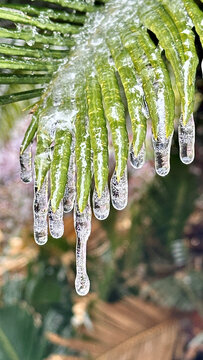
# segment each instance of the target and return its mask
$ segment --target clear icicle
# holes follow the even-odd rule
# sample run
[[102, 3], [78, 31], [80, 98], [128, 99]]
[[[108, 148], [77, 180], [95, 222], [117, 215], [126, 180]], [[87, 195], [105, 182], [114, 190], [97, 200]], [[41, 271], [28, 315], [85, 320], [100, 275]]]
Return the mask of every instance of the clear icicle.
[[48, 205], [48, 178], [46, 177], [44, 182], [40, 190], [38, 192], [37, 188], [37, 184], [35, 180], [34, 195], [33, 207], [34, 221], [34, 238], [37, 244], [39, 245], [43, 245], [47, 242], [48, 236], [48, 225], [47, 221]]
[[64, 212], [67, 213], [73, 210], [75, 200], [76, 192], [76, 181], [75, 177], [76, 171], [75, 159], [75, 155], [73, 152], [70, 157], [69, 170], [68, 168], [67, 182], [65, 190], [63, 202], [64, 208]]
[[145, 144], [143, 144], [143, 145], [137, 156], [135, 156], [133, 146], [133, 144], [131, 144], [130, 153], [130, 162], [132, 166], [136, 169], [140, 169], [144, 164], [145, 163], [145, 159], [146, 153]]
[[76, 275], [75, 284], [76, 292], [81, 296], [85, 296], [89, 291], [90, 287], [90, 283], [89, 278], [87, 274], [86, 267], [86, 252], [87, 242], [91, 232], [91, 211], [90, 200], [88, 200], [88, 203], [84, 211], [80, 213], [77, 203], [75, 206], [74, 217], [74, 225], [76, 233]]
[[30, 144], [23, 153], [23, 154], [20, 155], [20, 165], [21, 169], [20, 176], [22, 181], [26, 183], [28, 183], [32, 181], [32, 145]]
[[171, 146], [173, 134], [167, 138], [161, 139], [155, 139], [152, 135], [152, 141], [154, 150], [155, 162], [155, 167], [156, 173], [160, 176], [165, 176], [169, 173], [170, 169], [170, 156]]
[[104, 220], [109, 216], [110, 208], [110, 196], [108, 186], [107, 184], [106, 186], [100, 198], [99, 198], [95, 187], [93, 194], [93, 210], [95, 217], [99, 220]]
[[195, 126], [194, 119], [193, 115], [192, 115], [187, 124], [183, 126], [182, 119], [181, 117], [180, 122], [178, 129], [179, 145], [180, 157], [181, 161], [185, 164], [189, 164], [194, 160], [195, 150]]
[[61, 201], [58, 208], [55, 213], [52, 211], [51, 202], [49, 204], [49, 229], [52, 237], [55, 238], [59, 238], [63, 236], [64, 231], [63, 212], [63, 202]]
[[111, 194], [111, 198], [112, 204], [115, 209], [120, 210], [124, 209], [127, 205], [128, 199], [128, 187], [127, 170], [127, 166], [124, 172], [124, 173], [119, 182], [117, 180], [116, 171], [113, 173], [110, 184]]

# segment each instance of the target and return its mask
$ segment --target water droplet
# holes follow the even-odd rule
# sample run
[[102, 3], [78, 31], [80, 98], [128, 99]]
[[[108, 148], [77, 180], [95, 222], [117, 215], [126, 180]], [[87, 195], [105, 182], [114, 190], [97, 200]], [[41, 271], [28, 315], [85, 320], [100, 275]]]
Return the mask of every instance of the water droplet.
[[127, 170], [127, 166], [124, 172], [124, 173], [119, 182], [117, 180], [116, 171], [113, 173], [110, 184], [111, 194], [111, 198], [112, 204], [115, 209], [120, 210], [124, 209], [127, 205], [128, 199], [128, 187]]
[[178, 129], [179, 145], [180, 157], [181, 161], [185, 164], [190, 164], [194, 159], [195, 151], [194, 147], [195, 143], [195, 126], [194, 119], [193, 115], [192, 115], [187, 124], [183, 126], [182, 119], [181, 117]]
[[109, 216], [110, 208], [110, 196], [108, 186], [107, 184], [106, 186], [100, 198], [99, 198], [95, 187], [93, 194], [93, 210], [95, 217], [99, 220], [104, 220]]
[[23, 154], [20, 155], [20, 165], [21, 169], [20, 176], [22, 181], [26, 183], [28, 183], [32, 181], [32, 145], [29, 145], [23, 153]]
[[146, 153], [145, 144], [143, 144], [143, 145], [137, 156], [135, 156], [133, 146], [133, 144], [131, 144], [130, 153], [130, 162], [131, 164], [135, 169], [139, 169], [144, 165], [145, 161]]
[[48, 210], [49, 218], [49, 229], [52, 237], [55, 238], [59, 238], [63, 236], [64, 231], [63, 212], [63, 202], [61, 201], [58, 208], [55, 213], [52, 211], [51, 202], [49, 204], [49, 212]]
[[75, 176], [76, 172], [75, 159], [75, 155], [73, 152], [70, 157], [69, 167], [68, 172], [67, 179], [67, 183], [65, 188], [64, 199], [63, 198], [64, 212], [67, 213], [73, 210], [75, 200], [76, 192], [76, 181]]
[[86, 267], [86, 252], [87, 242], [91, 232], [91, 213], [90, 200], [88, 200], [88, 203], [84, 211], [80, 213], [77, 203], [75, 206], [74, 217], [74, 225], [76, 233], [76, 275], [75, 284], [76, 292], [81, 296], [85, 296], [89, 292], [90, 286], [90, 282], [87, 274]]
[[157, 141], [152, 135], [152, 142], [154, 150], [155, 162], [155, 167], [156, 173], [160, 176], [165, 176], [169, 173], [170, 169], [170, 153], [172, 140], [173, 134], [167, 138], [163, 139], [160, 140], [158, 137]]
[[38, 191], [37, 187], [37, 183], [35, 180], [34, 193], [33, 209], [34, 221], [34, 238], [37, 244], [39, 245], [43, 245], [47, 242], [48, 236], [47, 211], [48, 213], [48, 179], [47, 176], [40, 190]]

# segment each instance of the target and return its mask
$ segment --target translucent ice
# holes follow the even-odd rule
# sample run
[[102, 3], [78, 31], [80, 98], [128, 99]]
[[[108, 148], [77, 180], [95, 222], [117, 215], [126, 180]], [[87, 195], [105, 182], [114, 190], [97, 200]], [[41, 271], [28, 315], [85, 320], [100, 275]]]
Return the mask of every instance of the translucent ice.
[[128, 185], [127, 170], [127, 166], [124, 172], [124, 173], [119, 182], [118, 183], [117, 178], [116, 171], [113, 173], [110, 184], [111, 194], [111, 198], [112, 204], [115, 209], [120, 210], [124, 209], [127, 205], [128, 199]]
[[160, 176], [165, 176], [169, 173], [170, 169], [170, 154], [172, 138], [173, 134], [167, 138], [162, 139], [160, 140], [159, 138], [155, 139], [152, 135], [152, 142], [154, 150], [155, 162], [155, 167], [156, 173]]
[[181, 161], [185, 164], [190, 164], [194, 159], [195, 151], [194, 147], [195, 143], [195, 127], [193, 115], [192, 115], [187, 124], [183, 126], [182, 119], [181, 117], [178, 129], [179, 145], [180, 157]]
[[67, 182], [65, 190], [63, 202], [64, 208], [64, 212], [67, 213], [71, 211], [73, 209], [75, 200], [76, 192], [76, 180], [75, 175], [76, 171], [75, 160], [75, 155], [73, 152], [70, 157], [69, 167], [67, 179]]
[[143, 144], [143, 145], [137, 156], [135, 156], [133, 146], [133, 144], [131, 144], [130, 153], [130, 161], [131, 165], [136, 169], [139, 169], [144, 165], [145, 161], [146, 150], [145, 149], [145, 144]]
[[107, 218], [109, 214], [110, 210], [110, 196], [108, 186], [107, 184], [100, 198], [98, 196], [96, 189], [94, 189], [93, 196], [93, 210], [95, 217], [99, 220], [103, 220]]
[[37, 244], [39, 245], [43, 245], [47, 242], [48, 236], [48, 226], [47, 222], [48, 204], [48, 181], [47, 176], [40, 190], [37, 189], [37, 184], [35, 180], [34, 195], [33, 209], [34, 221], [34, 238]]
[[87, 243], [89, 236], [91, 232], [91, 211], [90, 202], [89, 200], [84, 212], [80, 213], [77, 203], [75, 206], [74, 217], [74, 225], [76, 233], [76, 274], [75, 285], [76, 291], [80, 296], [84, 296], [89, 292], [90, 284], [86, 269], [86, 251]]
[[49, 212], [48, 210], [49, 216], [49, 229], [51, 234], [53, 238], [59, 238], [63, 236], [64, 231], [63, 212], [63, 202], [61, 201], [58, 208], [55, 213], [52, 211], [51, 202], [49, 204]]
[[32, 145], [29, 145], [23, 153], [23, 154], [20, 155], [20, 165], [21, 169], [20, 176], [22, 181], [26, 183], [28, 183], [32, 181], [32, 154], [31, 149], [32, 151]]

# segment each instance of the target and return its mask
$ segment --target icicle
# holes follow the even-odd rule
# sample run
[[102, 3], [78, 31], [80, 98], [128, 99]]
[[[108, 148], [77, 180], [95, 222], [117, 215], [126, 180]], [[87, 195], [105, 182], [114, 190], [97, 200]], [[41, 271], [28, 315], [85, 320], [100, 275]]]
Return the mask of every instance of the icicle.
[[89, 236], [91, 232], [91, 213], [90, 200], [88, 200], [88, 203], [83, 213], [80, 213], [77, 203], [75, 206], [74, 217], [74, 225], [76, 233], [76, 276], [75, 285], [76, 291], [78, 295], [85, 296], [89, 292], [90, 284], [86, 269], [86, 251], [87, 243]]
[[119, 182], [117, 180], [116, 171], [113, 173], [110, 184], [111, 194], [111, 198], [112, 204], [115, 209], [120, 210], [124, 209], [127, 205], [128, 199], [128, 188], [127, 169], [127, 165], [124, 173]]
[[32, 145], [30, 144], [23, 153], [23, 154], [20, 155], [20, 165], [21, 169], [20, 176], [22, 181], [26, 183], [28, 183], [32, 181]]
[[48, 213], [48, 178], [46, 177], [41, 189], [38, 192], [37, 188], [37, 184], [35, 180], [34, 195], [33, 209], [34, 219], [34, 238], [37, 244], [39, 245], [43, 245], [47, 242], [48, 236], [47, 211]]
[[75, 200], [76, 192], [76, 182], [75, 175], [76, 171], [75, 160], [75, 155], [73, 152], [70, 157], [69, 170], [68, 168], [67, 182], [65, 190], [63, 202], [64, 208], [64, 212], [67, 213], [71, 211], [73, 209]]
[[139, 169], [144, 165], [145, 161], [145, 157], [146, 153], [145, 144], [143, 144], [143, 145], [137, 156], [135, 156], [133, 146], [133, 144], [131, 144], [130, 153], [130, 161], [131, 165], [136, 169]]
[[180, 122], [178, 129], [179, 145], [180, 157], [181, 161], [185, 164], [189, 164], [194, 160], [194, 156], [195, 150], [194, 151], [195, 139], [195, 127], [193, 115], [192, 115], [187, 124], [183, 126], [182, 119], [181, 117]]
[[51, 206], [51, 201], [49, 204], [49, 212], [48, 210], [49, 216], [49, 229], [51, 234], [53, 238], [59, 238], [63, 236], [64, 231], [63, 212], [63, 202], [61, 201], [57, 210], [55, 211], [57, 212], [53, 212]]
[[172, 140], [173, 134], [167, 138], [159, 140], [159, 138], [156, 140], [152, 135], [152, 141], [154, 150], [155, 162], [155, 167], [156, 173], [160, 176], [165, 176], [169, 173], [170, 169], [170, 153]]
[[93, 210], [95, 217], [99, 220], [104, 220], [109, 216], [110, 208], [110, 196], [108, 186], [107, 184], [100, 198], [98, 196], [96, 189], [94, 189], [93, 196]]

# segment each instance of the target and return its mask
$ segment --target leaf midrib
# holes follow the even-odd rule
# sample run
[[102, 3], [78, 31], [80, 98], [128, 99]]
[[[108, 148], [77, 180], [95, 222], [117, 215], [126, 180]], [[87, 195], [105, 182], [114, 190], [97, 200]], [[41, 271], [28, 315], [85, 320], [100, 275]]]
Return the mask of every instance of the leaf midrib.
[[0, 329], [0, 343], [1, 343], [3, 348], [8, 356], [9, 359], [12, 360], [20, 360], [20, 359], [14, 349], [8, 338], [1, 328]]

